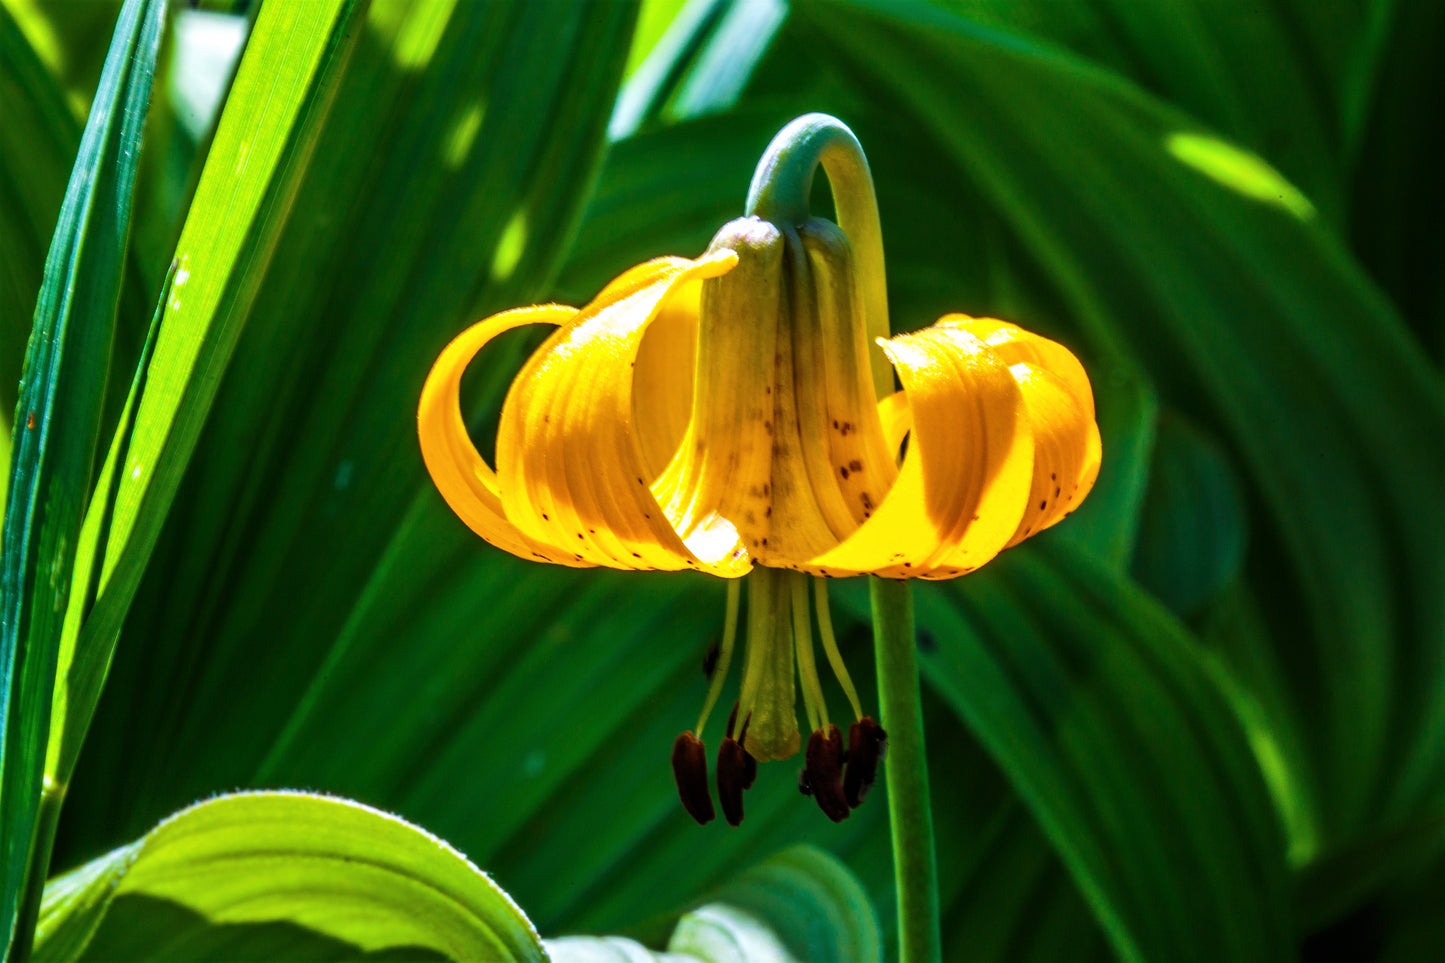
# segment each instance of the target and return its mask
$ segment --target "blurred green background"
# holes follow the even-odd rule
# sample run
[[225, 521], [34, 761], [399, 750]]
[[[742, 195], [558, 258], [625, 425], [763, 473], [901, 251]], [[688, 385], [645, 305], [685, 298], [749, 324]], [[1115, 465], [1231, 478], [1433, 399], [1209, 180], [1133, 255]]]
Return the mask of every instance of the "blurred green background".
[[[550, 569], [494, 551], [465, 530], [427, 480], [415, 445], [415, 402], [432, 357], [463, 326], [498, 309], [550, 299], [582, 305], [612, 276], [655, 254], [697, 255], [720, 224], [740, 214], [753, 165], [776, 129], [801, 112], [828, 111], [852, 126], [871, 159], [881, 209], [894, 329], [921, 328], [949, 310], [1012, 319], [1070, 345], [1092, 375], [1106, 454], [1097, 489], [1073, 518], [966, 579], [916, 588], [948, 960], [1426, 960], [1445, 956], [1445, 253], [1441, 118], [1445, 116], [1445, 4], [1430, 0], [955, 0], [920, 2], [308, 0], [289, 16], [245, 0], [174, 6], [168, 13], [139, 164], [97, 459], [108, 450], [158, 302], [168, 305], [147, 382], [135, 435], [153, 430], [157, 482], [119, 482], [106, 579], [75, 631], [119, 639], [108, 680], [70, 784], [51, 869], [62, 872], [141, 835], [173, 811], [222, 790], [287, 787], [342, 794], [425, 826], [491, 874], [546, 936], [583, 931], [663, 941], [678, 913], [745, 868], [799, 841], [838, 855], [860, 882], [891, 941], [892, 881], [884, 791], [836, 827], [798, 795], [790, 765], [763, 766], [742, 828], [697, 827], [677, 804], [667, 753], [704, 698], [701, 658], [722, 624], [723, 584], [701, 577]], [[50, 241], [120, 3], [0, 0], [0, 411], [10, 416]], [[469, 374], [466, 396], [484, 452], [509, 378], [536, 337], [522, 333], [484, 352]], [[866, 590], [835, 585], [834, 610], [845, 658], [869, 688]], [[265, 164], [258, 208], [242, 219], [225, 193]]]

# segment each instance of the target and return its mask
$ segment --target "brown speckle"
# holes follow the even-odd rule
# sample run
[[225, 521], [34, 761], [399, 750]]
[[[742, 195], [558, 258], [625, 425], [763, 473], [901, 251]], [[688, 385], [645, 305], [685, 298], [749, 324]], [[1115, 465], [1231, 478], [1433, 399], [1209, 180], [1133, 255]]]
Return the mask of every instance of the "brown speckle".
[[860, 460], [855, 459], [850, 462], [848, 467], [855, 472], [862, 471], [863, 466]]
[[845, 466], [840, 466], [839, 469], [841, 477], [846, 480], [849, 476], [849, 468]]

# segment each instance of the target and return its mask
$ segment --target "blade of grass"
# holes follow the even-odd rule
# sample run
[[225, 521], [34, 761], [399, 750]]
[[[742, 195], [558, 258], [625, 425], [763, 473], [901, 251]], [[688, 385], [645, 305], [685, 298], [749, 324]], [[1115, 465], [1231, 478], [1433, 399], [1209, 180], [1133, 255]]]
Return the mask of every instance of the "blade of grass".
[[28, 951], [58, 813], [59, 798], [42, 796], [43, 748], [48, 737], [53, 686], [72, 569], [85, 506], [90, 494], [130, 226], [135, 174], [165, 14], [164, 0], [128, 0], [121, 12], [63, 205], [35, 314], [20, 395], [0, 563], [4, 603], [0, 611], [0, 799], [0, 932], [5, 935], [8, 957], [23, 959]]

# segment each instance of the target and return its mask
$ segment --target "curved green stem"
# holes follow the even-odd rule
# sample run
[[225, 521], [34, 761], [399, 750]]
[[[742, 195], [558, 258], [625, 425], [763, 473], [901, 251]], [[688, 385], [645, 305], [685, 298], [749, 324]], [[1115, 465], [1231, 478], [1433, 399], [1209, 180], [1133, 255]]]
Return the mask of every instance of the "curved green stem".
[[888, 745], [885, 769], [895, 867], [900, 963], [938, 963], [942, 959], [936, 865], [910, 586], [909, 582], [870, 578], [881, 723], [886, 730]]
[[[854, 254], [858, 283], [870, 341], [888, 338], [890, 334], [881, 226], [869, 164], [858, 141], [849, 128], [836, 118], [818, 112], [796, 118], [774, 137], [757, 166], [749, 191], [746, 212], [777, 224], [797, 225], [809, 218], [809, 201], [814, 175], [820, 162], [827, 174], [839, 226], [849, 238]], [[869, 355], [875, 390], [879, 398], [893, 392], [893, 372], [883, 353], [873, 350]]]

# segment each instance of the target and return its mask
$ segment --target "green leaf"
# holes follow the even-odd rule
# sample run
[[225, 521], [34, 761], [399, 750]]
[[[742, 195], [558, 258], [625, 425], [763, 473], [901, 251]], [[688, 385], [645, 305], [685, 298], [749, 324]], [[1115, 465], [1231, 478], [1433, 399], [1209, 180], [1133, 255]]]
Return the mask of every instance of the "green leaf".
[[1076, 551], [1036, 549], [1011, 553], [947, 591], [918, 594], [918, 622], [929, 629], [937, 647], [922, 656], [922, 670], [994, 756], [1066, 864], [1121, 958], [1132, 960], [1283, 959], [1293, 938], [1288, 920], [1282, 838], [1243, 729], [1183, 630], [1142, 595]]
[[255, 793], [219, 797], [175, 814], [142, 839], [50, 883], [36, 960], [310, 959], [434, 959], [520, 961], [546, 959], [540, 940], [524, 914], [491, 879], [445, 842], [396, 817], [351, 801], [298, 793]]
[[706, 905], [683, 916], [668, 945], [669, 950], [690, 953], [719, 963], [730, 958], [722, 948], [732, 943], [745, 945], [759, 922], [793, 959], [815, 963], [863, 963], [882, 960], [882, 944], [873, 908], [857, 879], [835, 858], [814, 847], [794, 847], [731, 879]]
[[97, 603], [81, 629], [81, 647], [105, 646], [117, 633], [176, 491], [256, 289], [256, 279], [272, 253], [279, 221], [294, 198], [299, 173], [314, 142], [314, 112], [324, 111], [345, 36], [351, 0], [327, 0], [323, 3], [266, 8], [256, 24], [176, 250], [176, 277], [137, 411], [106, 546]]
[[1130, 570], [1137, 581], [1183, 618], [1198, 614], [1223, 588], [1240, 574], [1246, 545], [1248, 523], [1236, 474], [1215, 440], [1175, 416], [1161, 421], [1148, 494], [1144, 505], [1137, 550]]
[[1346, 915], [1391, 886], [1410, 879], [1438, 860], [1445, 851], [1445, 815], [1438, 814], [1355, 841], [1346, 848], [1325, 855], [1298, 873], [1296, 906], [1302, 932], [1314, 932]]
[[[606, 113], [622, 68], [635, 10], [626, 4], [435, 3], [376, 3], [352, 24], [355, 48], [341, 67], [334, 107], [313, 122], [316, 144], [268, 266], [253, 265], [244, 279], [259, 289], [215, 404], [130, 617], [136, 645], [122, 644], [92, 737], [107, 740], [77, 778], [104, 785], [123, 772], [129, 789], [120, 800], [78, 789], [68, 808], [77, 837], [75, 855], [133, 836], [152, 820], [218, 785], [255, 785], [259, 768], [360, 603], [391, 540], [421, 490], [436, 499], [415, 447], [415, 405], [429, 365], [443, 345], [476, 316], [539, 298], [562, 255], [605, 147]], [[506, 389], [522, 342], [484, 356], [476, 367], [481, 396]], [[229, 115], [252, 116], [238, 100], [268, 21], [263, 7], [211, 152], [222, 150]], [[195, 275], [176, 294], [189, 311]], [[135, 712], [136, 728], [114, 722]]]
[[18, 918], [27, 885], [39, 886], [45, 874], [53, 825], [37, 830], [36, 818], [58, 650], [78, 537], [93, 474], [130, 222], [135, 174], [166, 4], [130, 0], [119, 18], [95, 103], [85, 129], [46, 265], [20, 388], [0, 562], [4, 591], [0, 622], [0, 760], [0, 929], [9, 947], [12, 939], [28, 940], [29, 919]]
[[[1445, 405], [1437, 381], [1401, 322], [1327, 231], [1277, 205], [1240, 193], [1170, 152], [1175, 135], [1212, 136], [1118, 78], [1016, 38], [1004, 38], [918, 5], [833, 5], [825, 17], [799, 7], [791, 42], [820, 45], [858, 92], [836, 97], [858, 109], [848, 118], [871, 153], [910, 158], [918, 179], [969, 184], [984, 204], [983, 221], [998, 217], [1013, 242], [992, 267], [1041, 277], [1066, 305], [1085, 358], [1135, 355], [1165, 402], [1221, 438], [1252, 493], [1250, 570], [1262, 574], [1268, 625], [1287, 629], [1274, 637], [1294, 700], [1308, 716], [1308, 765], [1301, 786], [1318, 800], [1322, 845], [1332, 846], [1370, 822], [1415, 813], [1445, 785], [1445, 664], [1437, 655], [1445, 625], [1445, 512], [1433, 480], [1445, 476]], [[914, 254], [922, 262], [966, 267], [968, 251], [941, 242]], [[913, 223], [971, 224], [980, 215], [968, 209], [912, 213]]]
[[4, 419], [0, 433], [7, 437], [37, 294], [41, 286], [46, 250], [66, 190], [66, 176], [74, 159], [81, 130], [66, 104], [63, 90], [38, 57], [8, 8], [0, 3], [0, 110], [6, 121], [0, 125], [0, 418]]
[[[1284, 11], [1243, 0], [1110, 0], [1086, 5], [1034, 0], [938, 0], [972, 20], [1061, 46], [1112, 70], [1190, 114], [1227, 138], [1274, 162], [1314, 200], [1330, 223], [1343, 224], [1346, 215], [1336, 93], [1323, 82], [1326, 66], [1315, 61], [1302, 34], [1318, 13], [1313, 9]], [[1324, 0], [1311, 7], [1328, 7]]]
[[837, 859], [814, 847], [793, 847], [738, 875], [701, 905], [680, 916], [664, 953], [653, 953], [634, 941], [613, 937], [566, 937], [545, 941], [553, 963], [628, 963], [638, 961], [700, 960], [704, 963], [863, 963], [882, 960], [882, 946], [874, 912], [859, 882]]
[[1434, 121], [1445, 109], [1445, 69], [1436, 53], [1445, 34], [1445, 6], [1425, 0], [1373, 4], [1367, 27], [1359, 32], [1357, 54], [1350, 59], [1357, 67], [1348, 89], [1356, 111], [1349, 118], [1356, 162], [1353, 172], [1352, 241], [1361, 259], [1389, 294], [1437, 364], [1445, 361], [1445, 283], [1438, 268], [1445, 256], [1445, 245], [1436, 226], [1445, 214], [1445, 192], [1435, 162], [1445, 144]]

